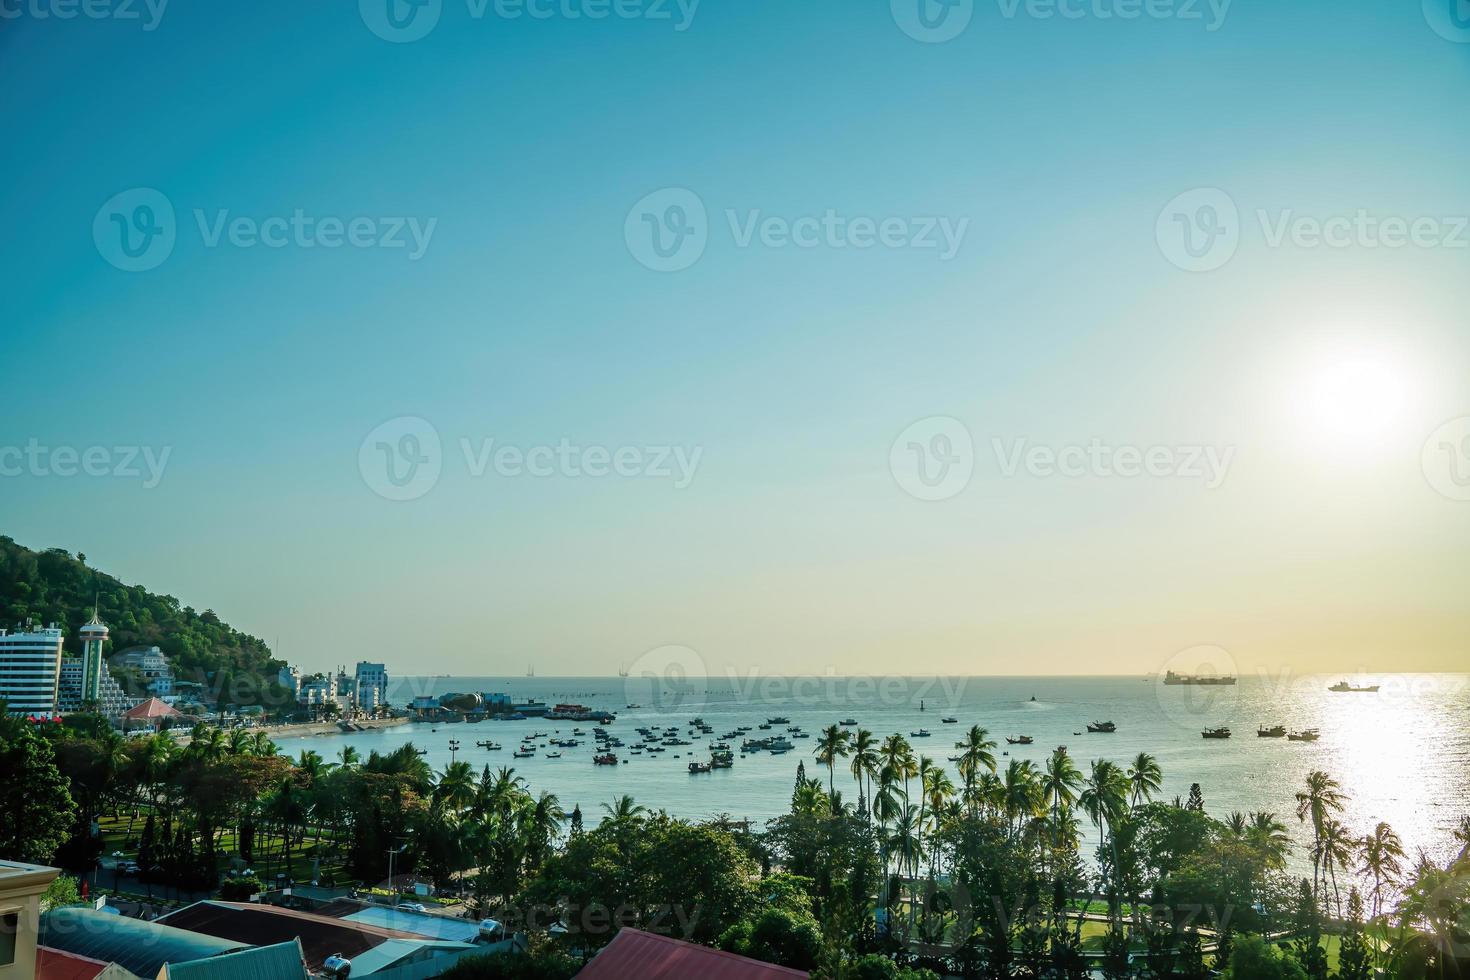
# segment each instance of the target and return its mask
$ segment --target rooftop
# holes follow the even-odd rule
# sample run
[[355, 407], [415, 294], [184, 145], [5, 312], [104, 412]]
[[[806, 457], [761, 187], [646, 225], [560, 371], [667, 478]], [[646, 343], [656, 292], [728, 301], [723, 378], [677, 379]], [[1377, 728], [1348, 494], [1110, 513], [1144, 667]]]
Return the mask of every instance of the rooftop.
[[696, 976], [702, 980], [790, 980], [809, 977], [806, 972], [778, 966], [729, 953], [625, 927], [577, 976], [577, 980], [687, 980]]
[[326, 916], [268, 905], [247, 904], [205, 900], [163, 916], [159, 922], [176, 928], [252, 946], [264, 946], [299, 938], [307, 966], [317, 971], [327, 958], [336, 954], [352, 959], [390, 939], [419, 941], [423, 938], [410, 933], [381, 928], [367, 923], [351, 923]]
[[87, 907], [68, 907], [49, 910], [41, 916], [38, 940], [40, 944], [69, 953], [119, 965], [133, 973], [145, 977], [156, 977], [165, 963], [182, 963], [235, 951], [246, 945], [192, 932], [162, 924], [100, 912]]

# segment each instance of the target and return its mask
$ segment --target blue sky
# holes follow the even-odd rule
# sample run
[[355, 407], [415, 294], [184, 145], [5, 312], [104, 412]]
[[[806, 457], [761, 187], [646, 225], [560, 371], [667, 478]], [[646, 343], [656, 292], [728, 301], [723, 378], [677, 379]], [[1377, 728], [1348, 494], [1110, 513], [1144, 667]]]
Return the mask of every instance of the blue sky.
[[[1435, 32], [1433, 4], [1248, 3], [1122, 20], [1127, 0], [1090, 0], [1075, 19], [976, 2], [968, 28], [944, 44], [913, 39], [887, 4], [700, 2], [685, 30], [652, 17], [573, 19], [588, 3], [561, 0], [547, 19], [474, 16], [464, 0], [445, 0], [437, 26], [419, 41], [391, 44], [370, 31], [358, 4], [168, 5], [151, 31], [135, 20], [39, 17], [55, 0], [29, 0], [0, 25], [0, 189], [11, 232], [0, 237], [0, 335], [12, 382], [0, 389], [1, 445], [170, 447], [162, 480], [24, 471], [0, 477], [0, 530], [27, 544], [82, 550], [100, 567], [218, 612], [313, 668], [370, 655], [438, 671], [596, 673], [670, 643], [694, 648], [712, 669], [881, 671], [1028, 672], [1147, 671], [1201, 642], [1224, 645], [1245, 669], [1463, 665], [1466, 503], [1435, 490], [1420, 453], [1436, 426], [1470, 414], [1464, 383], [1470, 283], [1453, 218], [1470, 213], [1470, 132], [1461, 123], [1470, 47]], [[1228, 477], [1211, 489], [1188, 477], [1005, 475], [992, 443], [1234, 448]], [[472, 475], [460, 442], [556, 446], [700, 449], [695, 478]], [[953, 258], [925, 248], [741, 247], [731, 223], [827, 214], [853, 219], [967, 222]], [[433, 224], [425, 249], [209, 246], [198, 222], [292, 216]], [[377, 425], [403, 416], [426, 419], [442, 443], [441, 476], [421, 498], [387, 501], [363, 474], [358, 450]], [[890, 446], [914, 422], [954, 417], [973, 438], [973, 478], [944, 501], [916, 500], [890, 465]], [[691, 190], [706, 211], [707, 247], [688, 269], [661, 273], [642, 266], [624, 236], [634, 204], [671, 187]], [[1171, 261], [1155, 222], [1177, 195], [1219, 187], [1239, 212], [1239, 246], [1219, 269], [1190, 273]], [[135, 187], [156, 189], [176, 213], [174, 251], [148, 271], [118, 269], [93, 239], [100, 208]], [[1271, 226], [1359, 213], [1436, 222], [1427, 247], [1270, 245]], [[1338, 364], [1371, 364], [1366, 375], [1333, 389]], [[1363, 403], [1374, 433], [1353, 430]]]

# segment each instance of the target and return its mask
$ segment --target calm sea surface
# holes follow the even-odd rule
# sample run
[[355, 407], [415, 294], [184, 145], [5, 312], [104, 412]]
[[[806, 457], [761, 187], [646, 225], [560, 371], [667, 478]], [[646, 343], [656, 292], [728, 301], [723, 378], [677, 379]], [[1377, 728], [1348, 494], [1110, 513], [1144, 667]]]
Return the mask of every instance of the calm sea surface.
[[[1200, 783], [1209, 813], [1221, 818], [1233, 811], [1274, 810], [1302, 842], [1308, 837], [1295, 817], [1293, 796], [1310, 770], [1325, 769], [1342, 783], [1350, 798], [1343, 821], [1358, 835], [1386, 820], [1399, 832], [1411, 857], [1420, 849], [1439, 857], [1452, 850], [1452, 829], [1470, 802], [1470, 674], [1353, 675], [1352, 684], [1381, 683], [1380, 693], [1330, 693], [1331, 676], [1244, 677], [1233, 687], [1163, 686], [1157, 678], [1125, 677], [951, 678], [693, 678], [674, 683], [648, 678], [406, 678], [396, 683], [389, 702], [402, 707], [416, 695], [505, 691], [517, 700], [572, 701], [619, 714], [610, 729], [632, 748], [638, 726], [681, 728], [698, 716], [714, 727], [714, 735], [654, 756], [617, 752], [628, 764], [595, 766], [590, 724], [540, 719], [470, 724], [413, 724], [370, 733], [280, 739], [279, 748], [292, 756], [311, 748], [330, 760], [347, 744], [365, 754], [413, 742], [437, 771], [451, 761], [450, 739], [461, 741], [458, 758], [478, 766], [513, 766], [534, 790], [555, 792], [567, 810], [579, 804], [590, 822], [601, 815], [601, 804], [628, 792], [641, 804], [691, 818], [721, 814], [762, 821], [787, 810], [798, 760], [805, 760], [809, 776], [827, 775], [812, 757], [819, 729], [850, 717], [880, 737], [901, 731], [918, 752], [947, 767], [958, 786], [953, 745], [972, 724], [981, 724], [998, 742], [998, 765], [1017, 757], [1041, 763], [1056, 746], [1065, 744], [1084, 773], [1089, 760], [1105, 757], [1125, 766], [1139, 751], [1155, 754], [1164, 772], [1163, 799], [1187, 795], [1191, 782]], [[813, 735], [784, 755], [737, 755], [734, 768], [696, 776], [686, 772], [689, 760], [709, 758], [703, 746], [740, 726], [755, 726], [779, 714]], [[589, 733], [582, 745], [553, 760], [542, 747], [533, 758], [511, 758], [523, 736], [538, 731], [568, 737], [576, 726]], [[1256, 737], [1256, 726], [1279, 724], [1292, 729], [1318, 727], [1323, 735], [1315, 744]], [[849, 803], [856, 799], [856, 784], [843, 764], [836, 781]], [[1200, 730], [1221, 725], [1234, 729], [1230, 740], [1203, 740]], [[1113, 720], [1117, 734], [1087, 734], [1085, 723]], [[1035, 737], [1031, 746], [1007, 746], [1003, 737], [1018, 733]], [[476, 748], [476, 740], [494, 740], [505, 747], [499, 752]], [[789, 726], [779, 725], [751, 737], [777, 734]], [[1307, 859], [1300, 846], [1294, 864]], [[913, 737], [923, 727], [932, 737]]]

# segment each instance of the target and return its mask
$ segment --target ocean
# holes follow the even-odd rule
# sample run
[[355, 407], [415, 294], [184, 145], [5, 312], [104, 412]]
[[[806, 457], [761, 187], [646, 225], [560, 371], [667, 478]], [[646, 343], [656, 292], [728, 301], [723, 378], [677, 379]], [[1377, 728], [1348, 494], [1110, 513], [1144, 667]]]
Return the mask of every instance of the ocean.
[[[311, 748], [330, 760], [345, 745], [384, 752], [411, 741], [437, 771], [451, 761], [450, 739], [460, 740], [457, 758], [479, 766], [513, 766], [534, 792], [553, 791], [567, 811], [579, 805], [589, 823], [601, 817], [601, 805], [627, 793], [645, 806], [692, 819], [727, 814], [760, 823], [787, 810], [799, 760], [809, 775], [827, 780], [826, 768], [813, 759], [819, 730], [851, 716], [880, 738], [901, 731], [915, 750], [947, 768], [957, 786], [953, 746], [974, 723], [986, 727], [995, 741], [999, 769], [1013, 757], [1041, 764], [1056, 746], [1065, 745], [1085, 774], [1089, 760], [1105, 757], [1125, 766], [1139, 751], [1152, 753], [1163, 769], [1163, 800], [1187, 796], [1191, 783], [1200, 783], [1208, 813], [1224, 819], [1231, 811], [1275, 811], [1297, 840], [1293, 869], [1309, 869], [1308, 830], [1296, 819], [1294, 795], [1310, 770], [1323, 769], [1340, 781], [1349, 798], [1342, 820], [1358, 836], [1385, 820], [1401, 835], [1408, 853], [1442, 857], [1455, 848], [1451, 831], [1470, 807], [1470, 674], [1352, 675], [1353, 685], [1381, 684], [1378, 693], [1329, 693], [1334, 676], [1242, 677], [1234, 687], [1164, 686], [1157, 677], [797, 677], [595, 678], [421, 677], [396, 680], [388, 701], [402, 707], [416, 696], [463, 692], [506, 692], [518, 701], [575, 702], [619, 715], [609, 728], [632, 747], [638, 726], [680, 727], [701, 716], [715, 734], [659, 755], [619, 753], [626, 765], [594, 766], [591, 724], [543, 719], [467, 724], [412, 724], [374, 732], [282, 738], [277, 745], [290, 756]], [[738, 754], [732, 769], [691, 776], [686, 764], [709, 756], [701, 747], [740, 726], [752, 726], [751, 737], [779, 734], [788, 724], [761, 732], [756, 726], [778, 715], [811, 734], [786, 755]], [[582, 745], [553, 760], [542, 747], [533, 758], [511, 758], [523, 735], [538, 731], [569, 737], [578, 726], [589, 733]], [[1256, 727], [1320, 728], [1320, 741], [1309, 743], [1256, 737]], [[857, 786], [845, 763], [837, 769], [836, 784], [850, 803], [856, 800]], [[1116, 734], [1090, 734], [1084, 726], [1092, 721], [1114, 721]], [[1229, 740], [1203, 740], [1203, 728], [1232, 727]], [[1006, 745], [1005, 735], [1032, 735], [1032, 745]], [[494, 740], [505, 747], [499, 752], [476, 748], [477, 740]]]

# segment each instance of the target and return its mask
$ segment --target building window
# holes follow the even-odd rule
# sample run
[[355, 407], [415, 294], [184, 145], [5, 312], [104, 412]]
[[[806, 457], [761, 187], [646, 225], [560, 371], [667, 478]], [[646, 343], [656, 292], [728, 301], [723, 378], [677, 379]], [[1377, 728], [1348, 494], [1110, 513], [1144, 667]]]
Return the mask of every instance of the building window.
[[17, 912], [8, 912], [0, 916], [0, 967], [12, 966], [15, 962], [17, 931], [18, 933], [19, 916]]

